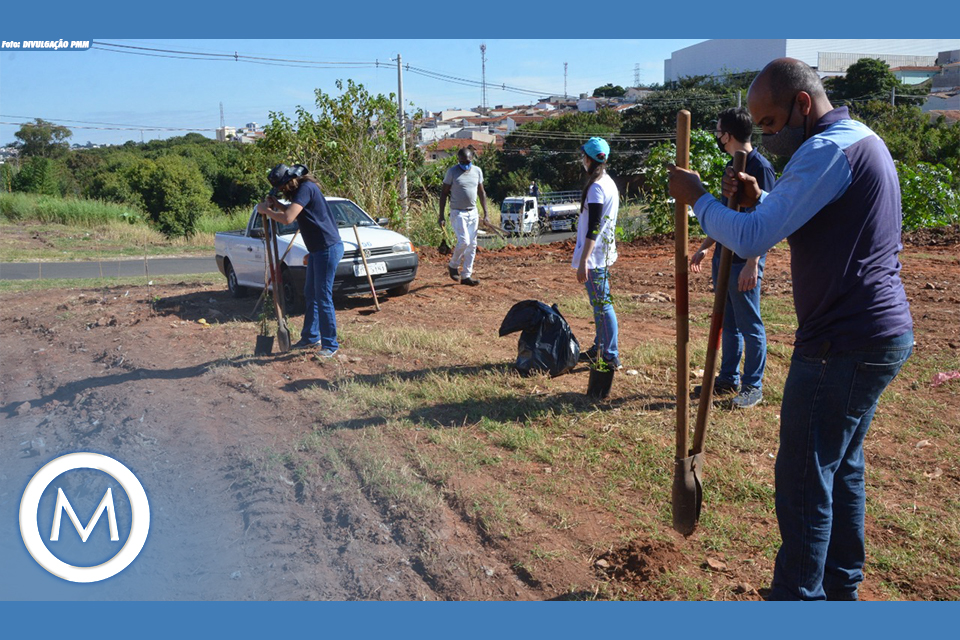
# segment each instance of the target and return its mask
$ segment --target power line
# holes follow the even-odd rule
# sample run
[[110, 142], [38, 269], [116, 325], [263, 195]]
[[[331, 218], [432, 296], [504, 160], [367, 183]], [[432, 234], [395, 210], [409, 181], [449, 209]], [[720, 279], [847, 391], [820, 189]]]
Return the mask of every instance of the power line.
[[[4, 114], [0, 114], [0, 117], [20, 119], [29, 121], [42, 120], [53, 124], [62, 123], [74, 123], [90, 125], [100, 125], [108, 127], [113, 127], [128, 128], [132, 130], [170, 130], [193, 131], [215, 131], [215, 129], [207, 128], [196, 128], [166, 127], [159, 125], [144, 125], [121, 123], [86, 121], [67, 119], [53, 119]], [[31, 122], [3, 122], [2, 124], [14, 125], [29, 124], [34, 124]], [[70, 125], [74, 128], [86, 128], [74, 125]]]

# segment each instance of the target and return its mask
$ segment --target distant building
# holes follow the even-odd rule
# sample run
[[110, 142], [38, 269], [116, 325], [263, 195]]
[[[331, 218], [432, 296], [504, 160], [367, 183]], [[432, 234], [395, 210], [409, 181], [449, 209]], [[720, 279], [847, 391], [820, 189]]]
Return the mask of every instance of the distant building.
[[937, 63], [935, 53], [960, 48], [960, 39], [919, 39], [905, 40], [883, 39], [717, 39], [706, 41], [674, 52], [664, 62], [664, 82], [676, 81], [683, 77], [720, 75], [733, 72], [758, 71], [771, 61], [780, 57], [790, 57], [799, 59], [816, 69], [822, 77], [844, 74], [849, 66], [862, 58], [874, 58], [882, 60], [892, 67], [917, 66], [932, 66]]
[[216, 137], [217, 141], [221, 142], [225, 142], [234, 139], [236, 136], [236, 127], [221, 127], [216, 130]]
[[476, 117], [482, 115], [479, 113], [474, 111], [462, 110], [444, 110], [439, 113], [438, 120], [442, 122], [445, 122], [450, 120], [459, 119], [470, 117]]
[[940, 70], [939, 66], [933, 65], [931, 66], [907, 66], [891, 67], [890, 70], [901, 83], [908, 85], [913, 85], [920, 84], [939, 74]]
[[942, 111], [948, 119], [952, 119], [952, 112], [960, 111], [960, 48], [941, 52], [937, 55], [937, 63], [939, 67], [939, 73], [932, 78], [932, 84], [929, 98], [923, 106], [923, 111]]
[[592, 113], [597, 111], [597, 100], [590, 98], [582, 98], [577, 101], [576, 105], [579, 112]]
[[489, 147], [498, 147], [502, 146], [502, 142], [498, 140], [496, 143], [484, 144], [486, 143], [474, 140], [448, 138], [425, 146], [423, 150], [426, 162], [431, 163], [456, 155], [460, 149], [470, 147], [473, 149], [476, 156], [480, 156]]

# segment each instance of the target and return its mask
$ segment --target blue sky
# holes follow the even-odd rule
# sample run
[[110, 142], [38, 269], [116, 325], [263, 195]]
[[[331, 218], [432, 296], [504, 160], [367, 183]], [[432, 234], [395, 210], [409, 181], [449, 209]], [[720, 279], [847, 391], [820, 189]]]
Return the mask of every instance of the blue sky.
[[[241, 126], [248, 122], [266, 123], [270, 110], [292, 114], [298, 105], [312, 107], [314, 88], [335, 94], [335, 80], [351, 78], [373, 91], [386, 94], [397, 91], [396, 54], [401, 53], [405, 64], [474, 81], [481, 78], [480, 43], [486, 42], [488, 105], [531, 103], [535, 97], [494, 88], [497, 82], [548, 94], [564, 92], [564, 62], [568, 62], [567, 91], [573, 96], [609, 82], [626, 86], [633, 85], [635, 67], [638, 63], [641, 83], [663, 82], [663, 62], [673, 51], [703, 40], [520, 40], [492, 39], [428, 40], [185, 40], [100, 38], [102, 42], [157, 49], [332, 62], [383, 62], [380, 68], [319, 69], [238, 62], [157, 57], [157, 52], [121, 53], [95, 49], [84, 51], [25, 51], [0, 53], [0, 121], [17, 123], [36, 116], [66, 125], [74, 132], [71, 143], [120, 143], [141, 138], [140, 130], [107, 130], [99, 124], [208, 129], [200, 132], [211, 137], [220, 120], [219, 104], [223, 103], [226, 125]], [[404, 73], [404, 101], [426, 110], [476, 107], [482, 98], [480, 88]], [[11, 143], [19, 124], [1, 124], [0, 144]], [[143, 130], [143, 140], [187, 133], [150, 131]]]

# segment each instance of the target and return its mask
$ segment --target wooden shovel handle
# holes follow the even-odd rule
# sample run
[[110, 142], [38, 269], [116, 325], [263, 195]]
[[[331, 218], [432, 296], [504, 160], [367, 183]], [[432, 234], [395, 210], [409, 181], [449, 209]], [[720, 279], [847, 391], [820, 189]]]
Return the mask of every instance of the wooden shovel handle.
[[368, 281], [374, 299], [376, 311], [380, 311], [380, 307], [370, 271], [361, 243], [357, 225], [353, 225], [353, 230], [354, 230], [357, 242], [358, 251], [362, 260]]
[[[688, 290], [688, 225], [686, 205], [677, 200], [675, 207], [675, 259], [676, 339], [677, 356], [676, 365], [677, 378], [676, 397], [677, 418], [676, 431], [676, 458], [683, 459], [687, 454], [686, 447], [689, 425], [689, 313]], [[676, 154], [676, 166], [685, 169], [689, 169], [690, 128], [691, 116], [688, 110], [680, 110], [677, 115]]]
[[[693, 443], [690, 455], [702, 453], [706, 427], [712, 402], [717, 355], [720, 342], [732, 260], [732, 251], [723, 245], [715, 288], [715, 295], [707, 346], [703, 378], [697, 413]], [[734, 156], [733, 165], [734, 171], [738, 173], [745, 171], [747, 152], [737, 151]], [[739, 205], [731, 207], [739, 212]]]

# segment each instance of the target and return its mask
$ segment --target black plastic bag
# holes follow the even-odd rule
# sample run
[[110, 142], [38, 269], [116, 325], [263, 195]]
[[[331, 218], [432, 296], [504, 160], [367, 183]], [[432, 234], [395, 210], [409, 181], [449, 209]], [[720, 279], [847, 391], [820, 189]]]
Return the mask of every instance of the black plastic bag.
[[580, 354], [580, 347], [569, 325], [560, 313], [556, 304], [551, 307], [539, 301], [533, 300], [525, 300], [514, 305], [503, 319], [499, 332], [500, 337], [519, 331], [521, 332], [518, 342], [518, 356], [514, 367], [523, 375], [528, 375], [532, 372], [547, 372], [552, 376], [557, 376], [569, 371], [577, 364]]

